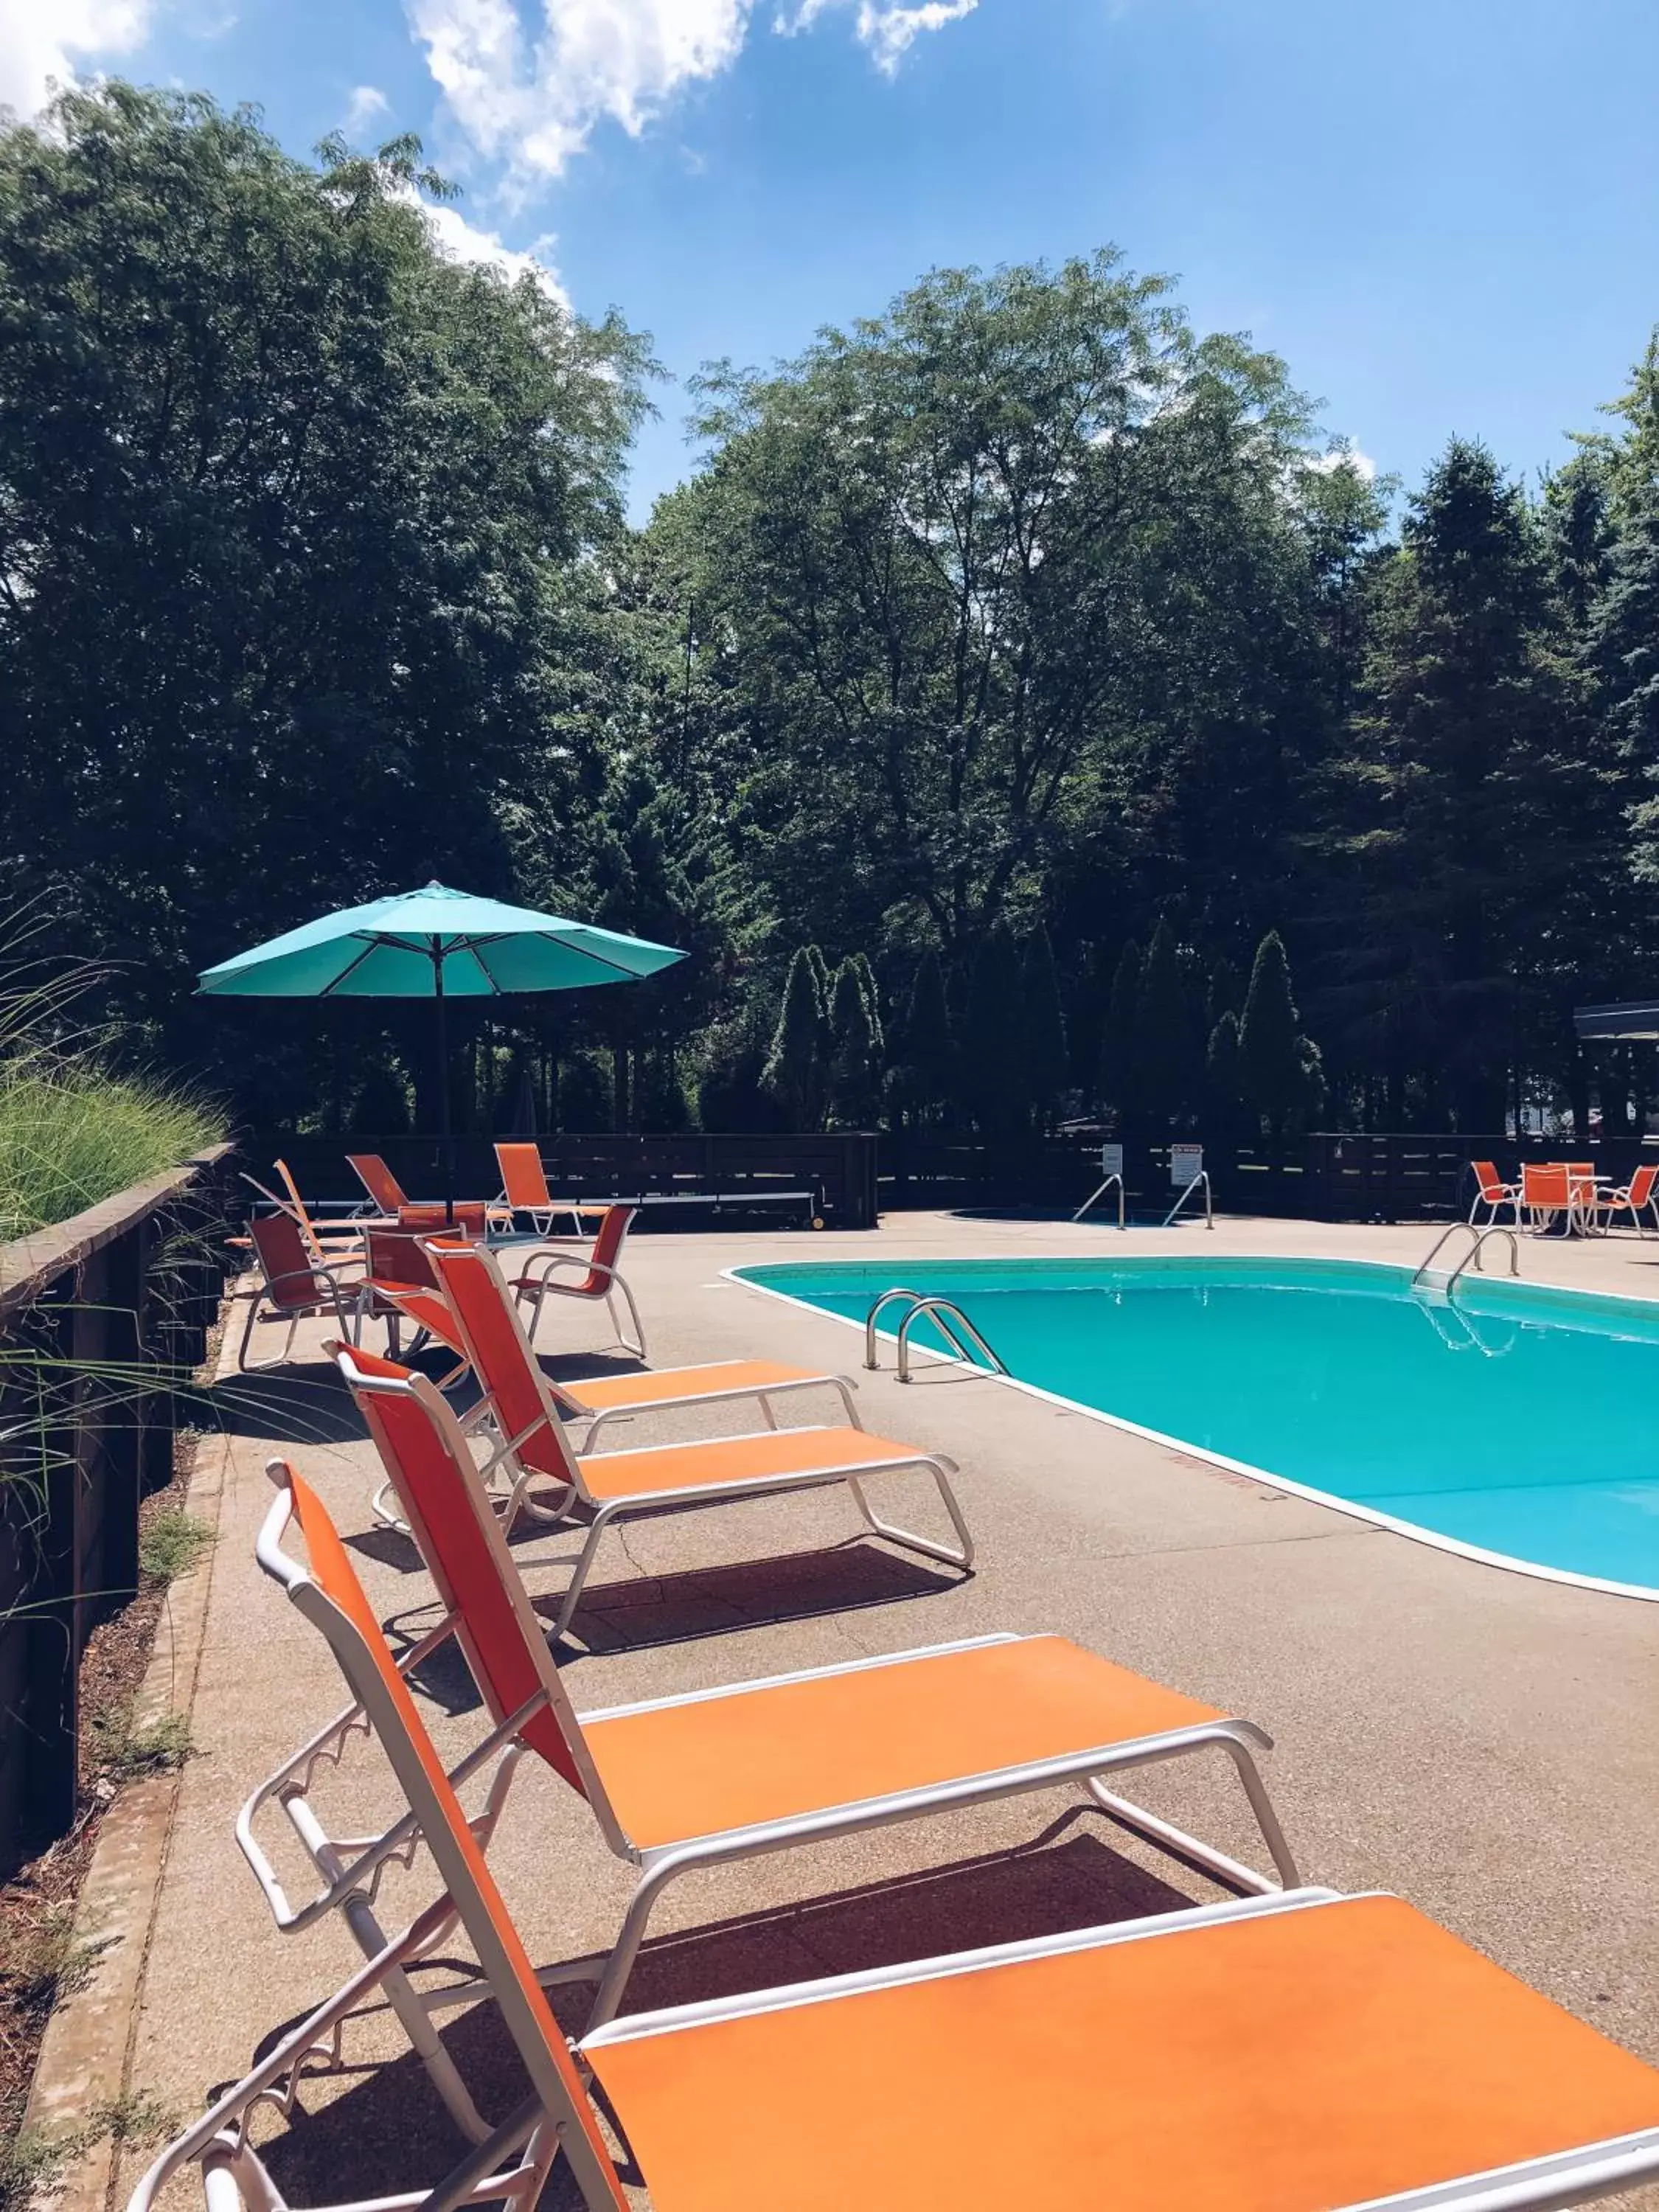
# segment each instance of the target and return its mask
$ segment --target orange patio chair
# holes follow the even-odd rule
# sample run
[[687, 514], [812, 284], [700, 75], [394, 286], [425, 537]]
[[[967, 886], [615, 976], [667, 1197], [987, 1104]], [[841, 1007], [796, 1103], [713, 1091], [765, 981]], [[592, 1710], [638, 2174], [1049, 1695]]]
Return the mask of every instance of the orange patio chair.
[[1486, 1208], [1486, 1226], [1495, 1223], [1500, 1208], [1506, 1206], [1511, 1207], [1516, 1225], [1519, 1226], [1520, 1187], [1504, 1182], [1493, 1162], [1476, 1160], [1471, 1164], [1477, 1183], [1477, 1191], [1468, 1218], [1471, 1225], [1475, 1225], [1482, 1206]]
[[[422, 1951], [434, 1915], [459, 1920], [519, 2059], [528, 2091], [441, 2181], [334, 2210], [537, 2203], [560, 2150], [585, 2212], [629, 2212], [629, 2200], [577, 2066], [590, 2070], [656, 2212], [983, 2212], [1077, 2203], [1144, 2212], [1538, 2212], [1629, 2192], [1659, 2175], [1659, 2074], [1395, 1899], [1302, 1888], [617, 2020], [567, 2048], [486, 1859], [337, 1536], [307, 1486], [278, 1462], [279, 1492], [259, 1540], [260, 1563], [326, 1639], [411, 1808], [405, 1829], [429, 1847], [446, 1893], [158, 2155], [129, 2200], [129, 2212], [153, 2212], [171, 2178], [198, 2163], [211, 2212], [274, 2212], [285, 2202], [251, 2134], [262, 2104], [294, 2117], [302, 2074], [341, 2066], [343, 2026]], [[307, 1565], [283, 1549], [290, 1517], [298, 1521]]]
[[[252, 1291], [238, 1293], [249, 1300], [249, 1308], [238, 1352], [239, 1371], [258, 1372], [283, 1365], [290, 1356], [300, 1321], [333, 1314], [348, 1340], [356, 1341], [362, 1277], [315, 1258], [296, 1221], [285, 1210], [249, 1218], [248, 1242], [260, 1279]], [[283, 1350], [276, 1358], [250, 1362], [248, 1355], [256, 1325], [274, 1322], [287, 1326]]]
[[[1297, 1874], [1253, 1755], [1270, 1741], [1255, 1725], [1132, 1673], [1061, 1637], [994, 1635], [581, 1714], [574, 1711], [496, 1518], [477, 1487], [454, 1416], [429, 1383], [367, 1354], [343, 1351], [339, 1364], [380, 1452], [452, 1628], [495, 1724], [490, 1743], [532, 1753], [586, 1799], [611, 1851], [638, 1869], [635, 1892], [609, 1954], [570, 1977], [598, 1982], [593, 2023], [617, 2011], [654, 1906], [672, 1880], [702, 1869], [1024, 1794], [1085, 1784], [1104, 1811], [1234, 1888], [1265, 1893], [1275, 1881], [1115, 1796], [1107, 1782], [1119, 1772], [1186, 1755], [1223, 1756], [1235, 1765], [1281, 1882], [1294, 1887]], [[281, 1802], [325, 1880], [339, 1875], [344, 1860], [304, 1792], [319, 1752], [313, 1739], [250, 1799], [237, 1832], [270, 1896], [269, 1863], [252, 1835], [260, 1807]], [[507, 1790], [490, 1791], [490, 1832]], [[483, 1753], [474, 1749], [467, 1771], [478, 1774]]]
[[[612, 1204], [605, 1208], [592, 1246], [586, 1255], [539, 1251], [511, 1285], [521, 1306], [530, 1313], [529, 1337], [533, 1341], [548, 1295], [590, 1301], [604, 1300], [622, 1347], [642, 1360], [647, 1356], [645, 1334], [633, 1292], [617, 1268], [630, 1227], [640, 1209], [630, 1204]], [[616, 1297], [619, 1292], [625, 1303], [635, 1334], [631, 1343], [617, 1313]], [[552, 1280], [556, 1269], [574, 1269], [579, 1279], [573, 1283]]]
[[1521, 1172], [1521, 1206], [1533, 1234], [1541, 1234], [1559, 1221], [1571, 1228], [1575, 1212], [1575, 1200], [1568, 1167], [1563, 1164], [1522, 1163]]
[[[479, 1388], [488, 1397], [497, 1443], [479, 1472], [483, 1481], [504, 1477], [510, 1485], [502, 1511], [510, 1528], [533, 1480], [554, 1485], [555, 1501], [532, 1508], [538, 1517], [556, 1522], [579, 1510], [592, 1516], [559, 1613], [556, 1633], [562, 1636], [571, 1623], [604, 1534], [613, 1523], [634, 1516], [705, 1507], [767, 1494], [845, 1485], [868, 1528], [902, 1548], [964, 1570], [972, 1565], [973, 1543], [950, 1480], [956, 1464], [943, 1455], [868, 1434], [858, 1425], [809, 1426], [600, 1453], [575, 1451], [567, 1437], [553, 1391], [532, 1349], [491, 1255], [481, 1249], [428, 1248]], [[953, 1545], [919, 1534], [876, 1516], [863, 1487], [872, 1476], [908, 1470], [931, 1474], [957, 1538]], [[757, 1392], [751, 1381], [742, 1392], [768, 1399], [787, 1385], [768, 1382]], [[844, 1381], [824, 1377], [840, 1389], [851, 1413]]]
[[1574, 1222], [1582, 1234], [1593, 1233], [1599, 1226], [1600, 1197], [1594, 1162], [1571, 1162], [1566, 1164], [1572, 1202]]
[[[326, 1260], [361, 1252], [361, 1230], [356, 1223], [349, 1220], [331, 1224], [316, 1221], [301, 1194], [286, 1160], [277, 1158], [273, 1167], [286, 1195], [286, 1206], [299, 1225], [302, 1235], [319, 1259]], [[277, 1198], [275, 1202], [283, 1206], [284, 1200]]]
[[1606, 1186], [1598, 1194], [1598, 1204], [1604, 1214], [1611, 1216], [1627, 1211], [1639, 1237], [1647, 1235], [1644, 1218], [1659, 1229], [1659, 1165], [1650, 1164], [1640, 1166], [1626, 1186]]

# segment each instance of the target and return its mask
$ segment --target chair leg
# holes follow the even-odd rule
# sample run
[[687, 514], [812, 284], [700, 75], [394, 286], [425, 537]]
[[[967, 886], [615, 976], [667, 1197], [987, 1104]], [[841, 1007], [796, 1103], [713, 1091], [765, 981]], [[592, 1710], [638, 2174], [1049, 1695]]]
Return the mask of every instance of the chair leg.
[[967, 1571], [973, 1566], [974, 1541], [948, 1478], [945, 1462], [930, 1457], [918, 1459], [915, 1465], [932, 1473], [940, 1498], [959, 1540], [956, 1549], [881, 1519], [872, 1509], [860, 1479], [849, 1474], [846, 1481], [861, 1515], [870, 1529], [894, 1544]]
[[[611, 1277], [612, 1291], [620, 1291], [626, 1304], [632, 1323], [635, 1340], [632, 1344], [618, 1331], [625, 1349], [643, 1360], [647, 1357], [645, 1333], [634, 1296], [625, 1279], [617, 1274]], [[615, 1321], [615, 1308], [611, 1305], [613, 1324]], [[607, 1292], [607, 1303], [610, 1306], [611, 1293]]]
[[612, 1518], [616, 1517], [616, 1509], [601, 1507], [596, 1513], [575, 1565], [555, 1621], [550, 1640], [556, 1643], [565, 1636], [574, 1615], [602, 1538]]

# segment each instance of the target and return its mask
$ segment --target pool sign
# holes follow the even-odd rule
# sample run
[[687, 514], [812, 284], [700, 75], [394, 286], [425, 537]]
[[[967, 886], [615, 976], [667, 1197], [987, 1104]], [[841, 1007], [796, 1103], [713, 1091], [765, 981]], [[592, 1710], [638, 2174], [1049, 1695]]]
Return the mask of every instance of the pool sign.
[[1106, 1143], [1101, 1146], [1101, 1171], [1103, 1177], [1109, 1179], [1114, 1176], [1122, 1177], [1124, 1167], [1124, 1146], [1121, 1143]]
[[1195, 1182], [1203, 1170], [1203, 1146], [1200, 1143], [1178, 1142], [1171, 1145], [1170, 1156], [1170, 1183], [1173, 1188], [1185, 1190]]

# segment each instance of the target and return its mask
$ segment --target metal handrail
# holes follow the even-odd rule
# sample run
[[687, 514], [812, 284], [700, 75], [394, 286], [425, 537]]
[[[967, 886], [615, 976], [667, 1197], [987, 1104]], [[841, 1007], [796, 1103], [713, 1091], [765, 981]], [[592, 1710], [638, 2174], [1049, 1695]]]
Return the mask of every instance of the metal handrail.
[[1509, 1248], [1510, 1277], [1519, 1279], [1518, 1240], [1514, 1231], [1506, 1225], [1492, 1224], [1480, 1227], [1461, 1219], [1449, 1224], [1437, 1240], [1427, 1256], [1413, 1273], [1410, 1286], [1413, 1291], [1429, 1281], [1434, 1261], [1449, 1241], [1461, 1232], [1471, 1239], [1469, 1248], [1440, 1286], [1448, 1297], [1458, 1279], [1473, 1267], [1474, 1273], [1486, 1273], [1482, 1255], [1485, 1245], [1496, 1236], [1506, 1239]]
[[1494, 1237], [1502, 1237], [1509, 1242], [1510, 1274], [1512, 1279], [1519, 1279], [1518, 1241], [1514, 1230], [1502, 1224], [1490, 1224], [1480, 1231], [1478, 1240], [1446, 1280], [1446, 1293], [1449, 1298], [1458, 1279], [1473, 1265], [1475, 1272], [1486, 1273], [1482, 1253], [1486, 1243]]
[[922, 1303], [922, 1295], [905, 1287], [895, 1286], [882, 1293], [872, 1304], [866, 1317], [865, 1334], [865, 1368], [871, 1371], [879, 1371], [879, 1363], [876, 1348], [876, 1324], [878, 1317], [885, 1306], [895, 1300], [909, 1299], [914, 1305]]
[[1207, 1171], [1200, 1170], [1199, 1173], [1179, 1194], [1162, 1225], [1166, 1228], [1172, 1224], [1192, 1194], [1201, 1185], [1204, 1190], [1206, 1227], [1212, 1232], [1214, 1224], [1212, 1185]]
[[1079, 1223], [1115, 1183], [1117, 1188], [1118, 1226], [1121, 1231], [1127, 1228], [1126, 1210], [1127, 1195], [1122, 1175], [1117, 1173], [1109, 1174], [1071, 1218], [1073, 1224]]
[[[924, 1316], [931, 1318], [965, 1364], [981, 1367], [993, 1373], [1006, 1376], [1009, 1370], [972, 1322], [955, 1302], [942, 1297], [918, 1297], [901, 1322], [897, 1335], [897, 1380], [908, 1383], [911, 1379], [909, 1370], [909, 1334], [916, 1322]], [[970, 1352], [957, 1333], [958, 1324], [975, 1350]]]

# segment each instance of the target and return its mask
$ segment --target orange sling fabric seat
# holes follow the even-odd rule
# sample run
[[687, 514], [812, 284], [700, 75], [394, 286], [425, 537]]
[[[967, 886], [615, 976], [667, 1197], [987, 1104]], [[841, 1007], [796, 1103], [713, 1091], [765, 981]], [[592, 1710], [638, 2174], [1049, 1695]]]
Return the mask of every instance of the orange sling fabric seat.
[[581, 2046], [625, 2130], [659, 2212], [973, 2212], [1079, 2204], [1120, 2212], [1324, 2212], [1659, 2125], [1659, 2073], [1552, 2004], [1397, 1899], [1367, 1896], [890, 1985], [787, 2005], [627, 2039], [627, 2021]]
[[704, 1489], [799, 1475], [804, 1479], [820, 1469], [835, 1473], [910, 1462], [917, 1456], [914, 1448], [849, 1427], [805, 1427], [656, 1447], [583, 1455], [578, 1461], [583, 1487], [596, 1502], [684, 1489]]
[[678, 1398], [694, 1401], [698, 1395], [750, 1395], [823, 1380], [821, 1372], [766, 1360], [732, 1360], [660, 1371], [576, 1379], [549, 1378], [554, 1395], [574, 1411], [586, 1413], [659, 1403], [669, 1390]]
[[1042, 1636], [921, 1656], [848, 1673], [772, 1684], [758, 1693], [731, 1695], [582, 1721], [582, 1732], [609, 1798], [630, 1839], [643, 1850], [815, 1811], [827, 1803], [851, 1803], [1224, 1719], [1218, 1710], [1138, 1675], [1059, 1636]]

